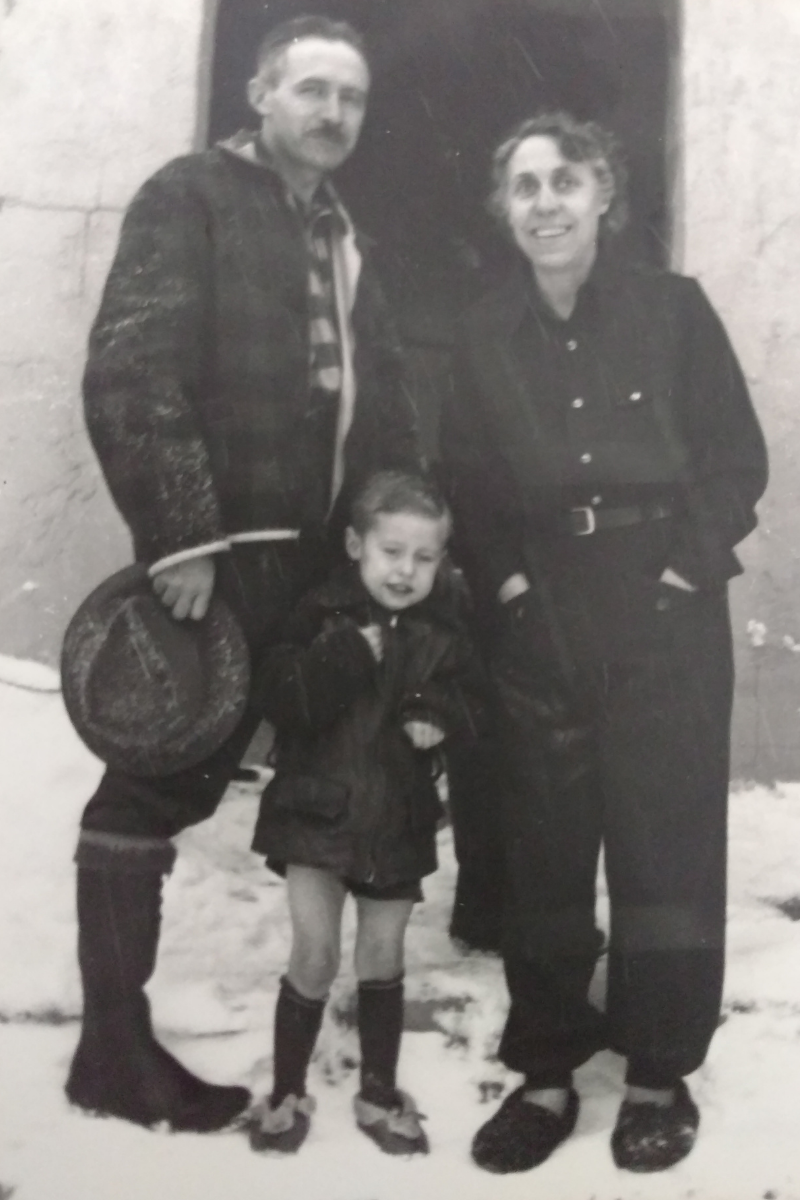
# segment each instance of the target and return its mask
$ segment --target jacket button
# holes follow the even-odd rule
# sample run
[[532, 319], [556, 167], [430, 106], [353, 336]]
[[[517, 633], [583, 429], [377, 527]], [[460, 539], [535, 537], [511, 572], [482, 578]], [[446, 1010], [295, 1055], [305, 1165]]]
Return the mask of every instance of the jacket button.
[[573, 351], [577, 349], [578, 342], [574, 339], [570, 339], [566, 342], [566, 346], [569, 351]]
[[584, 464], [589, 464], [592, 460], [592, 455], [587, 452], [580, 455], [580, 462]]
[[574, 409], [579, 409], [583, 407], [585, 403], [583, 399], [579, 397], [572, 400], [571, 405]]
[[662, 596], [657, 599], [656, 604], [656, 609], [662, 612], [668, 610], [670, 606], [670, 599]]
[[639, 391], [635, 391], [631, 393], [629, 398], [631, 402], [639, 402], [642, 398], [642, 393]]

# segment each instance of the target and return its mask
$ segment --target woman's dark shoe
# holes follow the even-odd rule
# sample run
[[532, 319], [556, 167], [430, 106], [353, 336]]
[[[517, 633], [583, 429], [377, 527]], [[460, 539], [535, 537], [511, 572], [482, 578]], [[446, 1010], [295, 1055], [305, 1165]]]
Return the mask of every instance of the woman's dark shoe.
[[612, 1154], [617, 1167], [635, 1172], [653, 1172], [668, 1169], [688, 1155], [694, 1145], [699, 1124], [699, 1111], [684, 1081], [680, 1079], [675, 1089], [675, 1099], [670, 1106], [623, 1101], [611, 1139]]
[[524, 1084], [506, 1097], [496, 1113], [477, 1131], [472, 1144], [472, 1156], [477, 1165], [490, 1172], [503, 1173], [527, 1171], [545, 1161], [552, 1153], [573, 1131], [578, 1116], [579, 1100], [576, 1091], [570, 1087], [565, 1111], [560, 1115], [540, 1105], [524, 1099], [526, 1088]]
[[254, 1109], [248, 1121], [250, 1147], [257, 1152], [270, 1152], [285, 1154], [297, 1152], [307, 1136], [310, 1128], [310, 1119], [316, 1107], [314, 1099], [309, 1096], [298, 1097], [291, 1093], [274, 1109], [267, 1098]]
[[420, 1124], [421, 1114], [417, 1111], [415, 1103], [407, 1093], [398, 1090], [396, 1104], [389, 1108], [374, 1104], [358, 1096], [354, 1097], [354, 1110], [358, 1127], [377, 1144], [382, 1151], [389, 1154], [403, 1156], [429, 1153], [429, 1142]]

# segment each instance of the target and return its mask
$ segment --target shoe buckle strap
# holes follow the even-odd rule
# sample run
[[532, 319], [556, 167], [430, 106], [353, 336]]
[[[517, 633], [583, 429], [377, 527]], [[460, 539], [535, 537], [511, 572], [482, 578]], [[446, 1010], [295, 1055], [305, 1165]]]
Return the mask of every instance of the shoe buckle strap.
[[426, 1119], [424, 1115], [413, 1110], [389, 1112], [386, 1118], [387, 1129], [391, 1132], [406, 1138], [412, 1139], [418, 1137], [422, 1132], [420, 1121]]
[[316, 1102], [313, 1097], [309, 1096], [298, 1097], [293, 1094], [288, 1094], [278, 1107], [274, 1109], [270, 1106], [269, 1098], [265, 1097], [253, 1110], [253, 1116], [258, 1129], [265, 1133], [277, 1134], [287, 1132], [293, 1127], [296, 1112], [311, 1117], [316, 1108]]
[[414, 1100], [407, 1093], [399, 1091], [400, 1103], [392, 1108], [385, 1108], [365, 1100], [359, 1096], [354, 1098], [358, 1120], [365, 1125], [372, 1125], [383, 1122], [389, 1131], [407, 1138], [413, 1138], [421, 1134], [420, 1120], [427, 1119], [425, 1115], [417, 1111]]

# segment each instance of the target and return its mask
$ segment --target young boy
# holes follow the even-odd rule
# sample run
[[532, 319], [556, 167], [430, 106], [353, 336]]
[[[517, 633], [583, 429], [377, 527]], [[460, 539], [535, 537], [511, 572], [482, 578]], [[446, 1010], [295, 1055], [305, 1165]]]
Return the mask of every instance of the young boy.
[[353, 1102], [358, 1126], [389, 1154], [428, 1153], [428, 1143], [412, 1098], [397, 1089], [395, 1080], [403, 1020], [403, 942], [413, 904], [422, 898], [420, 879], [437, 868], [435, 832], [441, 813], [429, 752], [449, 733], [472, 722], [467, 689], [474, 669], [471, 650], [440, 568], [451, 526], [450, 512], [431, 483], [396, 471], [374, 475], [354, 504], [345, 544], [350, 561], [304, 598], [265, 665], [260, 688], [265, 716], [276, 726], [277, 770], [263, 797], [253, 843], [274, 870], [286, 876], [293, 937], [289, 966], [281, 982], [275, 1015], [273, 1091], [256, 1114], [250, 1132], [251, 1145], [258, 1150], [296, 1151], [307, 1135], [313, 1102], [305, 1093], [306, 1073], [321, 1023], [326, 997], [339, 968], [341, 915], [348, 891], [357, 904], [355, 970], [358, 981], [358, 1028], [362, 1054], [359, 1094]]

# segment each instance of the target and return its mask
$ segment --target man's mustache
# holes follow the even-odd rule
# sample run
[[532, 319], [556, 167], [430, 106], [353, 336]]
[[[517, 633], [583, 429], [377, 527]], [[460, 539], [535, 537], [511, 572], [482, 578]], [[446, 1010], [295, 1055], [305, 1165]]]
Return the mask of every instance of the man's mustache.
[[345, 144], [346, 140], [343, 129], [340, 125], [330, 123], [326, 123], [315, 127], [309, 131], [309, 136], [317, 136], [325, 138], [337, 144], [341, 145]]

